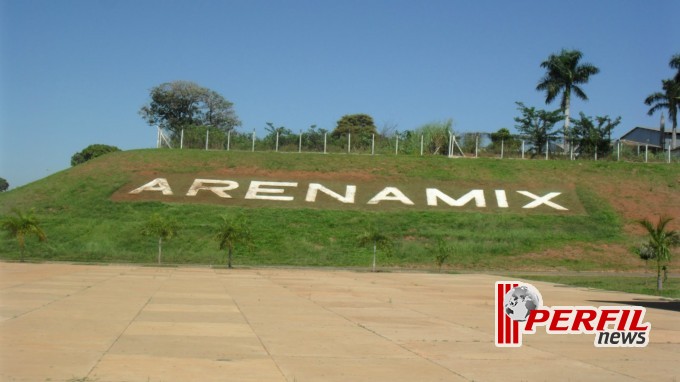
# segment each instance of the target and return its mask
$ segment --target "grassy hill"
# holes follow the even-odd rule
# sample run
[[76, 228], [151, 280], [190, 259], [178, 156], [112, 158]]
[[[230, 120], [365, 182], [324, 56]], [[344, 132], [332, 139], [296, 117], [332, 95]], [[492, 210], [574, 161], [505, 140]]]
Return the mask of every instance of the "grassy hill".
[[[48, 242], [27, 241], [27, 258], [41, 260], [154, 263], [156, 255], [156, 239], [139, 234], [142, 226], [154, 212], [174, 218], [182, 225], [178, 236], [164, 244], [164, 263], [224, 264], [225, 254], [218, 250], [213, 230], [221, 216], [245, 215], [255, 238], [251, 248], [236, 248], [235, 265], [366, 266], [370, 263], [371, 249], [359, 247], [356, 239], [370, 223], [395, 241], [391, 253], [379, 253], [378, 265], [432, 269], [438, 241], [443, 240], [453, 249], [446, 267], [461, 269], [632, 269], [642, 264], [628, 250], [640, 242], [641, 234], [633, 220], [667, 214], [680, 217], [680, 165], [614, 162], [472, 159], [429, 157], [297, 154], [201, 151], [197, 150], [140, 150], [110, 154], [0, 195], [0, 214], [8, 214], [12, 208], [34, 209], [48, 237]], [[250, 179], [300, 182], [300, 187], [290, 189], [294, 203], [245, 200], [243, 195]], [[457, 198], [473, 189], [485, 189], [488, 208], [477, 208], [472, 201], [461, 207], [430, 208], [425, 203], [424, 189], [436, 186]], [[339, 191], [347, 184], [357, 184], [357, 202], [348, 208], [326, 197], [320, 197], [318, 203], [304, 203], [306, 184], [314, 181]], [[239, 180], [240, 188], [227, 200], [203, 190], [194, 200], [184, 195], [195, 178]], [[571, 206], [566, 214], [544, 205], [532, 210], [519, 208], [531, 201], [515, 191], [529, 190], [539, 197], [557, 189], [563, 194], [556, 200]], [[412, 208], [394, 200], [371, 205], [365, 202], [385, 186], [396, 186], [416, 203]], [[156, 178], [168, 178], [176, 196], [164, 198], [159, 192], [144, 191], [138, 198], [128, 192]], [[19, 259], [19, 252], [15, 240], [2, 235], [0, 242], [0, 259]], [[496, 189], [506, 189], [511, 208], [497, 208], [493, 194]]]

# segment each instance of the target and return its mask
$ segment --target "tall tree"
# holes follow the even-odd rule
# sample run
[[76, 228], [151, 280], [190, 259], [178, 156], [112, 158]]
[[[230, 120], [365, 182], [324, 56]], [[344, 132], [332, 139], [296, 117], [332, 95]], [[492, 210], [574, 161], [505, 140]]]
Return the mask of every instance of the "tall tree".
[[591, 75], [598, 74], [600, 69], [589, 63], [580, 63], [583, 55], [579, 50], [567, 50], [563, 49], [559, 54], [551, 54], [546, 61], [542, 62], [540, 66], [546, 70], [546, 73], [537, 86], [537, 90], [546, 92], [546, 104], [550, 104], [561, 94], [561, 100], [560, 107], [564, 115], [564, 126], [563, 130], [564, 144], [565, 150], [567, 146], [567, 137], [569, 129], [570, 119], [570, 109], [572, 92], [579, 98], [583, 100], [588, 100], [588, 97], [579, 85], [587, 83]]
[[520, 111], [523, 116], [514, 118], [515, 122], [517, 122], [516, 129], [526, 137], [530, 144], [534, 145], [535, 154], [540, 155], [545, 147], [547, 142], [552, 138], [558, 134], [553, 131], [554, 125], [563, 118], [560, 110], [551, 111], [539, 110], [533, 107], [527, 107], [521, 102], [516, 102]]
[[675, 54], [677, 55], [672, 56], [671, 61], [670, 59], [669, 66], [672, 68], [677, 70], [677, 72], [674, 77], [674, 81], [678, 83], [680, 83], [680, 54]]
[[672, 218], [668, 217], [661, 217], [655, 226], [650, 220], [645, 219], [638, 222], [645, 228], [649, 236], [649, 241], [646, 246], [646, 250], [652, 253], [648, 256], [656, 260], [657, 270], [657, 290], [661, 291], [663, 288], [663, 283], [661, 275], [662, 267], [666, 265], [670, 260], [671, 252], [671, 248], [680, 244], [680, 233], [677, 231], [665, 229]]
[[159, 214], [153, 214], [142, 228], [141, 232], [143, 235], [157, 237], [158, 239], [158, 259], [157, 257], [158, 264], [161, 264], [162, 248], [163, 240], [169, 240], [177, 235], [179, 227], [177, 222], [172, 219], [163, 216]]
[[[668, 111], [668, 115], [672, 125], [672, 148], [677, 147], [677, 128], [678, 112], [680, 109], [680, 83], [672, 79], [665, 80], [662, 80], [662, 92], [656, 92], [648, 96], [645, 100], [645, 104], [651, 107], [648, 112], [650, 116], [657, 111], [665, 109]], [[664, 139], [662, 131], [662, 140]]]
[[151, 101], [140, 109], [139, 113], [149, 125], [156, 126], [169, 131], [174, 135], [178, 135], [182, 129], [188, 126], [205, 126], [218, 129], [224, 132], [230, 131], [241, 124], [233, 109], [233, 104], [216, 92], [188, 81], [176, 81], [158, 85], [150, 90]]
[[1, 228], [16, 239], [20, 248], [20, 261], [24, 262], [26, 236], [35, 235], [40, 241], [44, 241], [47, 239], [46, 235], [40, 226], [40, 224], [36, 217], [34, 216], [33, 211], [26, 213], [18, 209], [13, 209], [12, 211], [14, 215], [5, 217], [2, 221]]
[[228, 268], [232, 268], [232, 255], [235, 245], [239, 243], [249, 245], [252, 243], [252, 235], [248, 225], [244, 218], [240, 216], [232, 220], [223, 215], [215, 231], [215, 236], [219, 243], [219, 249], [228, 251], [228, 258], [227, 262]]

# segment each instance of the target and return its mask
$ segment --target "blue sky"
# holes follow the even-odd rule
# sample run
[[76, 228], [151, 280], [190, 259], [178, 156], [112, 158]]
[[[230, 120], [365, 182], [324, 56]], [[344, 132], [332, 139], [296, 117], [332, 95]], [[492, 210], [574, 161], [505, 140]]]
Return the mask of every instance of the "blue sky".
[[166, 81], [189, 80], [216, 91], [234, 103], [235, 111], [243, 123], [240, 131], [256, 131], [263, 136], [266, 121], [298, 131], [313, 124], [331, 130], [344, 114], [369, 113], [380, 127], [389, 123], [402, 132], [429, 122], [453, 118], [455, 132], [481, 131], [492, 132], [504, 126], [514, 131], [515, 101], [542, 108], [557, 109], [559, 104], [545, 105], [545, 96], [534, 88], [544, 72], [539, 63], [564, 48], [582, 50], [585, 60], [602, 69], [584, 88], [590, 101], [573, 101], [572, 114], [622, 116], [622, 123], [613, 134], [615, 138], [637, 125], [658, 127], [660, 115], [647, 116], [643, 99], [661, 88], [661, 80], [673, 76], [667, 61], [680, 51], [677, 28], [680, 2], [672, 0], [528, 1], [402, 1], [360, 0], [272, 1], [254, 0], [235, 1], [63, 0], [0, 0], [0, 173], [14, 188], [69, 167], [71, 155], [96, 142], [128, 149], [154, 147], [156, 131], [139, 117], [138, 110], [148, 100], [150, 88]]

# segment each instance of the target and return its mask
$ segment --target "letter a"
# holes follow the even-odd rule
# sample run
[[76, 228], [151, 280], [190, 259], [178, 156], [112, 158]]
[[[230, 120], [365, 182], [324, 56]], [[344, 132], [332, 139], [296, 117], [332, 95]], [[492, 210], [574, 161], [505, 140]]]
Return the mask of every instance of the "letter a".
[[163, 195], [173, 195], [172, 191], [166, 178], [156, 178], [150, 182], [136, 189], [129, 192], [131, 194], [138, 194], [144, 191], [161, 191]]
[[396, 187], [386, 187], [366, 203], [369, 204], [377, 204], [381, 201], [385, 200], [390, 201], [399, 201], [404, 204], [409, 205], [415, 204], [407, 197]]

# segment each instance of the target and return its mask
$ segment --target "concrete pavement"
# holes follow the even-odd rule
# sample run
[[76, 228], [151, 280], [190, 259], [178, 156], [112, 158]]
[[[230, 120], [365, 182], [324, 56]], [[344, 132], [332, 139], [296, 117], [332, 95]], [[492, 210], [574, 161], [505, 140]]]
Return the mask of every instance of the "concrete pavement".
[[[522, 348], [495, 348], [494, 343], [494, 283], [505, 278], [491, 275], [400, 273], [373, 273], [296, 269], [219, 269], [0, 263], [0, 380], [5, 381], [435, 381], [529, 381], [540, 380], [605, 381], [672, 381], [680, 379], [680, 312], [648, 308], [645, 319], [652, 324], [650, 345], [645, 348], [594, 348], [592, 335], [547, 335], [542, 328], [535, 335], [525, 335]], [[633, 301], [651, 297], [574, 288], [533, 281], [548, 305], [613, 305], [601, 301]]]

